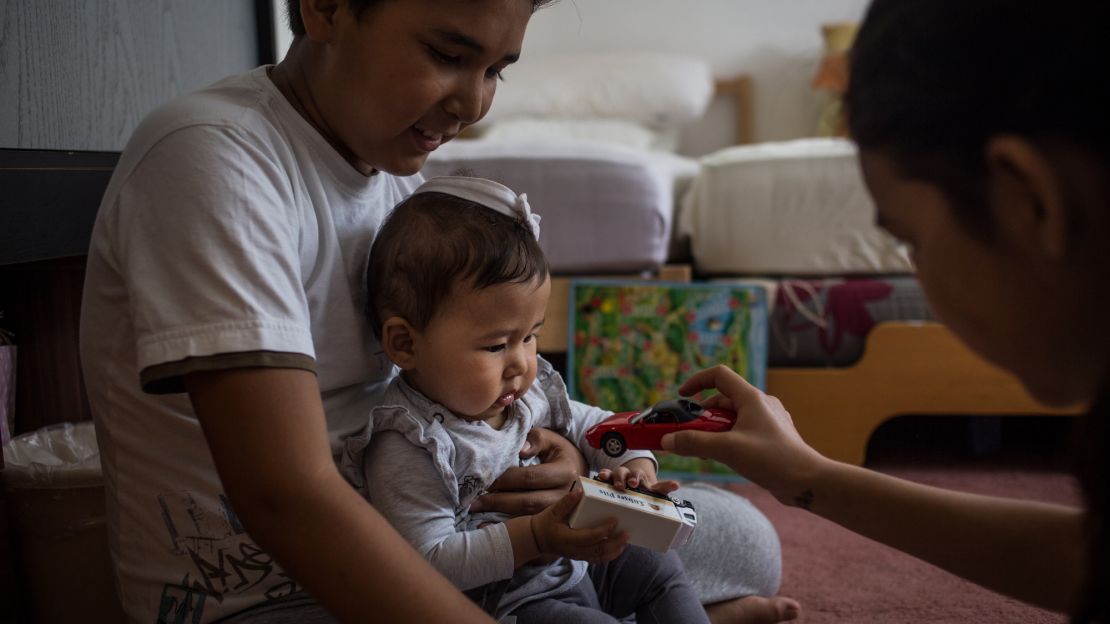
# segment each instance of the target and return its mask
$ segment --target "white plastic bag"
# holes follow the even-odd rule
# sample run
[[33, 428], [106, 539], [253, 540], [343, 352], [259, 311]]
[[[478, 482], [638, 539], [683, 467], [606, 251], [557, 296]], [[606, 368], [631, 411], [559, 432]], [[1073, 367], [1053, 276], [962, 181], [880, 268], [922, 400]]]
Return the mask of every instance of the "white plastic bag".
[[102, 485], [102, 474], [98, 449], [92, 421], [77, 423], [63, 423], [49, 426], [14, 437], [3, 448], [4, 467], [3, 478], [8, 489], [40, 489], [86, 487]]

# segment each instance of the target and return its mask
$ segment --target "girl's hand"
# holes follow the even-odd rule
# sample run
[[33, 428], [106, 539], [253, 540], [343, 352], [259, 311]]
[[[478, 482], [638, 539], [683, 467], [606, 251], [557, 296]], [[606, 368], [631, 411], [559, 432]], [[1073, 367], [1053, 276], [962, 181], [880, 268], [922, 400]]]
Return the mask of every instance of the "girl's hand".
[[599, 478], [610, 483], [617, 489], [622, 491], [629, 487], [642, 487], [661, 494], [668, 494], [679, 487], [679, 482], [671, 480], [658, 481], [653, 461], [646, 458], [636, 458], [615, 469], [601, 469], [598, 474]]
[[738, 417], [732, 430], [719, 433], [683, 431], [665, 435], [661, 442], [665, 450], [685, 455], [709, 458], [723, 462], [743, 476], [768, 490], [785, 504], [797, 504], [798, 485], [806, 483], [821, 466], [829, 461], [805, 443], [795, 428], [790, 415], [779, 400], [757, 389], [729, 368], [721, 365], [695, 373], [679, 389], [679, 393], [687, 397], [705, 389], [717, 389], [720, 393], [704, 401], [702, 405], [735, 411]]
[[569, 516], [582, 498], [583, 492], [580, 487], [560, 498], [558, 502], [539, 513], [531, 516], [531, 529], [535, 544], [541, 555], [557, 555], [591, 563], [601, 563], [613, 560], [620, 555], [628, 544], [628, 536], [626, 532], [616, 530], [617, 522], [611, 518], [594, 528], [572, 529], [568, 524]]

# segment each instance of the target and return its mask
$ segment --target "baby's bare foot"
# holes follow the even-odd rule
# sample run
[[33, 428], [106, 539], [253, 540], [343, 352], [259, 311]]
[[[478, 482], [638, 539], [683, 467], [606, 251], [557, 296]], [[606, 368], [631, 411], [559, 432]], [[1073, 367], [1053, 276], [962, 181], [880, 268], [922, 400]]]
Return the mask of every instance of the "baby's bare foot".
[[798, 602], [792, 599], [784, 597], [774, 597], [748, 596], [743, 598], [706, 605], [706, 611], [712, 624], [773, 624], [797, 619], [802, 611]]

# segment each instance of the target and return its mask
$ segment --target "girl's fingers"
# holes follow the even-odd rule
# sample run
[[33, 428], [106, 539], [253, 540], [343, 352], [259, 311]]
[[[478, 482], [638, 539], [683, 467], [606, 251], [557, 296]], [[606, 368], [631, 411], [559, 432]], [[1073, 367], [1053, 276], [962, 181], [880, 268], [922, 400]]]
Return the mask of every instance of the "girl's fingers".
[[651, 486], [652, 491], [662, 494], [668, 494], [678, 489], [680, 485], [676, 480], [663, 480], [657, 482]]
[[686, 380], [677, 391], [683, 396], [689, 396], [701, 391], [709, 389], [716, 389], [735, 404], [740, 405], [756, 399], [760, 396], [760, 391], [745, 380], [739, 375], [724, 365], [718, 365], [711, 368], [699, 371]]
[[618, 468], [611, 470], [611, 478], [609, 481], [613, 486], [619, 490], [624, 490], [626, 487], [630, 473], [629, 469], [622, 467], [618, 467]]

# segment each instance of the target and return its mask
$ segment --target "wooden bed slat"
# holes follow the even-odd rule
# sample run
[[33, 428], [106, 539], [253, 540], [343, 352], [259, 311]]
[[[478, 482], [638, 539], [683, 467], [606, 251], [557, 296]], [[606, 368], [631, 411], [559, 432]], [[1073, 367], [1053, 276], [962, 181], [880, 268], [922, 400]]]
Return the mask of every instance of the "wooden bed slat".
[[771, 368], [768, 372], [768, 392], [782, 401], [804, 439], [817, 450], [828, 457], [854, 464], [863, 464], [869, 437], [880, 424], [897, 415], [1072, 415], [1083, 412], [1081, 407], [1062, 409], [1047, 407], [1034, 400], [1013, 376], [970, 351], [943, 325], [930, 322], [887, 322], [878, 324], [869, 334], [864, 354], [855, 366], [840, 368]]
[[753, 106], [752, 83], [751, 77], [747, 75], [740, 75], [730, 79], [717, 79], [715, 89], [718, 96], [727, 96], [733, 99], [734, 107], [735, 131], [735, 142], [739, 145], [751, 144], [754, 138], [753, 123]]

